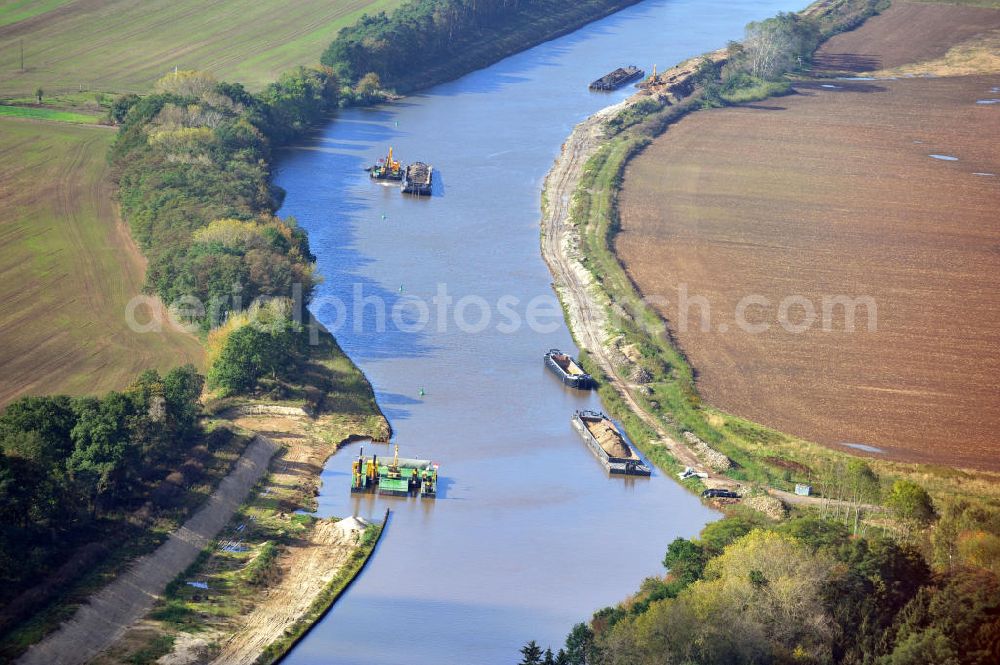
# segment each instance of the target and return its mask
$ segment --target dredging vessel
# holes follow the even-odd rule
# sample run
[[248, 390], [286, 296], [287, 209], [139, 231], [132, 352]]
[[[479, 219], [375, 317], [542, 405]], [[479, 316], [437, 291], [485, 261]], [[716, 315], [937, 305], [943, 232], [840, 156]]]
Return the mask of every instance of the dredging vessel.
[[557, 349], [550, 349], [544, 356], [545, 365], [566, 385], [570, 387], [584, 390], [592, 388], [594, 384], [593, 378], [582, 369], [575, 359]]
[[377, 454], [369, 458], [365, 458], [363, 448], [359, 451], [359, 455], [352, 465], [352, 476], [351, 493], [375, 493], [388, 496], [418, 496], [432, 499], [437, 497], [438, 465], [428, 460], [400, 458], [397, 445], [392, 460], [389, 464], [380, 463]]
[[593, 453], [612, 475], [651, 476], [651, 470], [634, 451], [616, 425], [605, 414], [595, 411], [585, 410], [575, 412], [572, 423]]
[[589, 89], [599, 91], [611, 91], [619, 88], [630, 82], [642, 78], [645, 74], [644, 70], [632, 65], [624, 68], [619, 68], [608, 74], [594, 81], [589, 85]]
[[403, 179], [403, 168], [400, 162], [395, 160], [393, 156], [393, 148], [389, 147], [387, 156], [383, 159], [380, 159], [372, 166], [367, 169], [371, 178], [377, 180], [399, 181]]
[[430, 196], [432, 192], [432, 179], [433, 167], [422, 162], [414, 162], [406, 167], [402, 178], [401, 191], [404, 193]]

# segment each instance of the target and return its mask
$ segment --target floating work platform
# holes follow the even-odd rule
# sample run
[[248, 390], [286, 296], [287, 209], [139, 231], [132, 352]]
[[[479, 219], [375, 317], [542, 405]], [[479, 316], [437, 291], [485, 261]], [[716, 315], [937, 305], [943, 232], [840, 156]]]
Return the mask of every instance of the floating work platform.
[[377, 455], [373, 455], [370, 459], [365, 457], [363, 450], [359, 451], [359, 456], [352, 465], [352, 476], [351, 493], [375, 493], [388, 496], [418, 496], [435, 499], [438, 479], [437, 465], [428, 460], [399, 458], [397, 445], [394, 455], [390, 463], [380, 463]]
[[432, 192], [432, 180], [433, 166], [421, 162], [414, 162], [405, 168], [400, 190], [404, 193], [430, 196]]
[[651, 471], [631, 447], [616, 425], [602, 412], [588, 411], [577, 411], [572, 420], [574, 426], [596, 456], [610, 473], [616, 475], [651, 476]]
[[633, 65], [625, 68], [619, 68], [608, 74], [592, 82], [589, 86], [589, 90], [602, 91], [609, 91], [617, 89], [632, 81], [642, 78], [645, 74], [645, 71]]
[[593, 378], [582, 369], [575, 359], [557, 349], [550, 349], [544, 356], [545, 365], [566, 385], [574, 388], [586, 390], [592, 388], [594, 384]]
[[376, 164], [366, 169], [369, 173], [370, 177], [375, 180], [402, 181], [403, 177], [403, 167], [399, 161], [394, 160], [392, 147], [390, 147], [387, 156], [383, 159], [379, 159]]

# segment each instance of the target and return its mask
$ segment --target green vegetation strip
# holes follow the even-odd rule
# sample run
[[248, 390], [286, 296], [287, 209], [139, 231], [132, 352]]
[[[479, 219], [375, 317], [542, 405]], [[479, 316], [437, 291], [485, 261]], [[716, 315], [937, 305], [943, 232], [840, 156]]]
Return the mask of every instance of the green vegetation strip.
[[46, 108], [35, 108], [4, 105], [0, 105], [0, 116], [52, 121], [76, 124], [96, 124], [100, 123], [100, 117]]
[[283, 637], [269, 645], [256, 661], [258, 665], [267, 665], [281, 661], [299, 641], [303, 639], [316, 624], [330, 609], [362, 571], [371, 557], [388, 525], [389, 513], [387, 508], [382, 525], [369, 525], [363, 533], [359, 545], [342, 568], [316, 598], [305, 615], [286, 631]]
[[68, 4], [69, 0], [14, 0], [10, 2], [5, 2], [0, 9], [0, 27], [13, 24], [53, 10], [63, 5]]

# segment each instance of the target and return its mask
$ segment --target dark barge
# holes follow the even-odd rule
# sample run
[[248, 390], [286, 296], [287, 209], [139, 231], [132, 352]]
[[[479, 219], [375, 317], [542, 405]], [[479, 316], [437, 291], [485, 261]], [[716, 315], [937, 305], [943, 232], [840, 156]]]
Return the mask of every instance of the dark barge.
[[420, 162], [414, 162], [405, 168], [401, 186], [401, 191], [405, 193], [430, 196], [432, 191], [432, 177], [433, 167], [427, 164]]
[[589, 90], [604, 91], [611, 91], [619, 88], [632, 81], [642, 78], [645, 74], [645, 71], [633, 65], [625, 68], [619, 68], [608, 74], [592, 82], [589, 86]]
[[562, 383], [570, 387], [583, 390], [591, 389], [594, 385], [594, 379], [583, 370], [576, 360], [567, 354], [563, 354], [559, 349], [550, 349], [544, 356], [545, 365], [560, 379]]
[[651, 476], [651, 471], [631, 447], [615, 424], [603, 413], [588, 410], [577, 411], [572, 420], [573, 425], [598, 459], [612, 475]]

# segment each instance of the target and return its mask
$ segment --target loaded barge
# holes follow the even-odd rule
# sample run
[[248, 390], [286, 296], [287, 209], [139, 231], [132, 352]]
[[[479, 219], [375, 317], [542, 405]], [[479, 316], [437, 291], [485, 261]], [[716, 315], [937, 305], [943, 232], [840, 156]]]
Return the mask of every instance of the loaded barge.
[[427, 164], [420, 162], [414, 162], [406, 167], [402, 178], [401, 191], [405, 193], [430, 196], [432, 192], [432, 177], [433, 167]]
[[551, 349], [544, 356], [545, 365], [566, 385], [574, 388], [586, 390], [592, 388], [594, 384], [593, 378], [582, 369], [575, 359], [567, 354], [563, 354], [559, 349]]
[[626, 68], [619, 68], [608, 74], [592, 82], [589, 86], [589, 90], [602, 91], [611, 91], [619, 88], [632, 81], [642, 78], [645, 74], [645, 71], [633, 65]]
[[598, 459], [612, 475], [651, 476], [651, 471], [631, 447], [615, 424], [603, 413], [586, 410], [576, 412], [572, 420], [573, 425]]
[[359, 457], [352, 463], [352, 476], [351, 493], [374, 493], [387, 496], [417, 496], [435, 499], [438, 479], [438, 465], [426, 460], [399, 458], [397, 445], [390, 464], [381, 464], [375, 454], [369, 459], [364, 456], [363, 449], [359, 452]]

